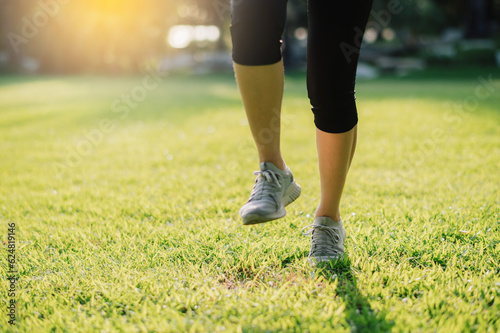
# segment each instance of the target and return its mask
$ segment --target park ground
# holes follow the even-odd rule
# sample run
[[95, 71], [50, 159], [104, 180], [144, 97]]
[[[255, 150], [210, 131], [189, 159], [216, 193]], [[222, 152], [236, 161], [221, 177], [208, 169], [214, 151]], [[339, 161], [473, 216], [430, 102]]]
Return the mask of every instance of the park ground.
[[[306, 260], [311, 240], [300, 233], [302, 227], [310, 225], [320, 196], [313, 124], [303, 73], [288, 74], [283, 112], [283, 154], [304, 192], [289, 208], [286, 218], [253, 227], [243, 227], [237, 212], [248, 197], [258, 165], [255, 150], [232, 74], [155, 77], [147, 73], [138, 77], [0, 77], [0, 237], [2, 244], [0, 275], [0, 332], [327, 332], [496, 332], [500, 331], [500, 70], [482, 68], [460, 71], [430, 71], [402, 77], [390, 76], [358, 82], [359, 143], [343, 198], [342, 213], [348, 235], [345, 260], [313, 271]], [[7, 263], [9, 244], [15, 244], [16, 281], [12, 295]], [[7, 305], [15, 300], [15, 325], [9, 325]]]

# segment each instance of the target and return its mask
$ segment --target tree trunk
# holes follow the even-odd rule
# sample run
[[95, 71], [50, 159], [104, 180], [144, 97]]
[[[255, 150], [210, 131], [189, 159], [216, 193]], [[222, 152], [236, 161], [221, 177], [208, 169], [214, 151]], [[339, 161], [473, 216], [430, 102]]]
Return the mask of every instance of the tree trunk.
[[473, 39], [484, 38], [490, 37], [491, 33], [489, 25], [489, 17], [488, 8], [491, 8], [492, 4], [492, 0], [468, 0], [467, 23], [465, 37], [469, 39]]

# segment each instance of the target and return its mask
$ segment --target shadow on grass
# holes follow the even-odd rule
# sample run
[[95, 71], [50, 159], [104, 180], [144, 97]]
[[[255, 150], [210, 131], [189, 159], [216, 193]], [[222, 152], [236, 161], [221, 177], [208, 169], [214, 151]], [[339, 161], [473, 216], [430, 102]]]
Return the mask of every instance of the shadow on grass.
[[379, 312], [372, 309], [368, 299], [360, 291], [357, 285], [357, 281], [351, 263], [350, 259], [346, 253], [343, 259], [322, 263], [316, 266], [315, 275], [322, 276], [328, 281], [338, 280], [337, 293], [343, 300], [346, 306], [344, 312], [346, 320], [350, 326], [352, 332], [390, 332], [392, 327], [394, 326], [394, 322], [386, 320], [386, 314], [383, 312]]

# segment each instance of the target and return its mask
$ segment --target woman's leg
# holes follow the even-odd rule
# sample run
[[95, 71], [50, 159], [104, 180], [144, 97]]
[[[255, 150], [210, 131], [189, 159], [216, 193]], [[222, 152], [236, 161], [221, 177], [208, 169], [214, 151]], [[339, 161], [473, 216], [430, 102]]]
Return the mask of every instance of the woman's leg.
[[300, 186], [295, 182], [291, 172], [282, 159], [280, 148], [280, 122], [284, 80], [283, 64], [281, 60], [281, 38], [285, 25], [287, 0], [234, 0], [232, 8], [232, 17], [231, 32], [233, 43], [233, 57], [235, 74], [252, 134], [257, 147], [260, 163], [260, 172], [249, 200], [240, 210], [244, 224], [254, 224], [273, 220], [282, 217], [286, 214], [285, 206], [297, 199], [300, 194]]
[[234, 63], [234, 69], [236, 78], [249, 124], [258, 152], [260, 162], [271, 162], [281, 170], [285, 170], [285, 164], [282, 158], [280, 148], [280, 124], [281, 106], [283, 93], [284, 77], [282, 60], [274, 64], [261, 66], [247, 66]]
[[371, 0], [330, 1], [316, 0], [309, 0], [308, 76], [308, 91], [315, 117], [317, 145], [321, 187], [321, 199], [315, 217], [327, 216], [336, 221], [341, 221], [340, 208], [340, 202], [346, 178], [355, 150], [357, 135], [357, 113], [354, 86], [362, 35], [371, 9]]
[[341, 218], [340, 209], [340, 202], [346, 178], [355, 150], [357, 135], [357, 113], [354, 86], [361, 41], [370, 10], [372, 0], [344, 0], [338, 1], [308, 0], [309, 31], [308, 40], [308, 91], [315, 122], [321, 189], [321, 198], [313, 225], [304, 228], [312, 227], [306, 234], [312, 234], [309, 258], [316, 263], [336, 258], [343, 254], [346, 234]]
[[340, 202], [346, 178], [353, 155], [356, 143], [356, 132], [357, 126], [347, 132], [343, 133], [328, 133], [316, 128], [316, 136], [320, 174], [321, 192], [321, 196], [320, 203], [316, 212], [316, 217], [326, 216], [331, 218], [335, 221], [341, 221], [340, 208]]
[[284, 82], [284, 72], [281, 57], [281, 40], [286, 20], [286, 12], [287, 0], [233, 0], [232, 5], [232, 13], [231, 32], [233, 44], [233, 55], [235, 75], [251, 130], [258, 152], [260, 162], [271, 162], [283, 171], [285, 168], [285, 164], [282, 158], [280, 148], [280, 121]]

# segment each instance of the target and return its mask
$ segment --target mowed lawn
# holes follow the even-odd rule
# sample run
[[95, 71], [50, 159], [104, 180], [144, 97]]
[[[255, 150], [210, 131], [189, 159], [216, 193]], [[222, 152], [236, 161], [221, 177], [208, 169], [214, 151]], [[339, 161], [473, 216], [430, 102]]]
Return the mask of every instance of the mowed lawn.
[[[283, 116], [283, 153], [303, 191], [284, 219], [256, 226], [243, 227], [237, 212], [248, 197], [259, 165], [233, 75], [147, 77], [0, 77], [0, 212], [2, 249], [0, 270], [1, 332], [318, 332], [496, 332], [500, 331], [500, 71], [485, 69], [458, 74], [447, 72], [425, 73], [408, 77], [390, 77], [358, 82], [359, 142], [344, 194], [342, 212], [347, 234], [345, 261], [314, 271], [305, 260], [310, 248], [309, 236], [301, 236], [301, 228], [312, 223], [320, 195], [313, 123], [302, 73], [287, 77]], [[16, 326], [9, 325], [7, 314], [8, 291], [7, 270], [9, 224], [15, 223], [16, 262], [20, 277], [16, 285]]]

